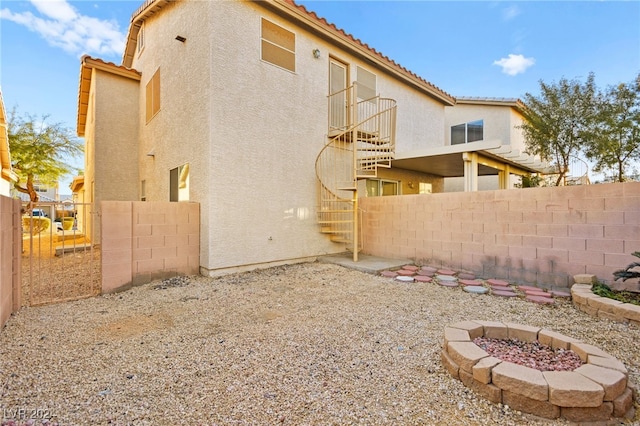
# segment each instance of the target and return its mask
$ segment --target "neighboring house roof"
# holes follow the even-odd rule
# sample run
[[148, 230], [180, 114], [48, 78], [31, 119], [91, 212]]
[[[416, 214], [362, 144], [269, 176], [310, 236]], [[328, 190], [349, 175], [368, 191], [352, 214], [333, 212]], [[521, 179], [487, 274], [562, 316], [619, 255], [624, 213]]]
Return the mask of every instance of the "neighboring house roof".
[[[486, 152], [508, 163], [513, 163], [527, 170], [535, 172], [550, 173], [551, 169], [547, 162], [541, 160], [537, 157], [513, 148], [509, 145], [505, 145], [495, 148], [488, 148]], [[511, 107], [521, 114], [525, 108], [525, 104], [521, 100], [513, 98], [474, 97], [457, 97], [457, 104], [462, 105], [496, 106]]]
[[80, 191], [84, 186], [84, 176], [75, 176], [73, 179], [72, 183], [70, 184], [70, 188], [72, 192], [72, 193], [76, 193]]
[[1, 178], [10, 181], [17, 181], [18, 179], [17, 175], [12, 171], [7, 126], [6, 113], [2, 96], [2, 92], [0, 88], [0, 172]]
[[[537, 156], [530, 155], [511, 145], [498, 140], [479, 141], [472, 144], [452, 145], [428, 148], [414, 151], [397, 153], [393, 166], [428, 173], [432, 173], [446, 177], [455, 177], [464, 175], [464, 164], [461, 155], [466, 152], [478, 152], [490, 159], [498, 160], [498, 164], [508, 164], [520, 172], [543, 173], [550, 173], [549, 163], [540, 160]], [[526, 105], [518, 99], [512, 98], [477, 97], [456, 97], [456, 105], [493, 106], [512, 108], [521, 115]], [[497, 163], [487, 162], [487, 164], [482, 163], [478, 165], [478, 175], [490, 175], [496, 173], [495, 167]]]
[[[31, 202], [29, 194], [22, 193], [20, 192], [16, 192], [16, 198], [20, 199], [23, 202]], [[45, 195], [39, 195], [39, 202], [55, 202], [58, 201], [54, 199]]]
[[89, 95], [91, 83], [91, 78], [93, 69], [101, 70], [113, 74], [133, 79], [139, 81], [141, 77], [141, 73], [133, 69], [121, 66], [85, 55], [81, 59], [81, 63], [78, 96], [78, 105], [77, 132], [78, 136], [83, 137], [85, 133], [87, 114], [89, 103]]
[[[322, 18], [318, 17], [315, 12], [309, 12], [303, 5], [298, 5], [292, 0], [278, 0], [264, 1], [254, 1], [257, 4], [275, 11], [291, 21], [357, 56], [372, 62], [377, 66], [405, 83], [410, 85], [445, 105], [455, 105], [455, 98], [451, 95], [410, 71], [351, 35]], [[137, 36], [143, 21], [149, 17], [156, 14], [165, 6], [175, 0], [147, 0], [132, 16], [122, 62], [123, 67], [131, 67], [136, 50]]]
[[515, 98], [503, 98], [481, 97], [456, 97], [456, 103], [459, 104], [477, 105], [500, 106], [509, 106], [515, 109], [521, 113], [525, 107], [524, 103], [520, 100]]

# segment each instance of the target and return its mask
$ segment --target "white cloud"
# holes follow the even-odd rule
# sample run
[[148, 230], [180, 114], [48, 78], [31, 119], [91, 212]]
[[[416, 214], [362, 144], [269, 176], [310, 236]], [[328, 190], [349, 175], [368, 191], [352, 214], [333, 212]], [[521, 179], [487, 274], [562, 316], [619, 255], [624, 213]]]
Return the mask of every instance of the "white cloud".
[[67, 0], [30, 0], [40, 16], [37, 16], [30, 12], [14, 13], [7, 8], [0, 10], [0, 19], [5, 19], [21, 25], [38, 34], [52, 46], [61, 48], [68, 53], [80, 56], [84, 54], [107, 56], [119, 56], [124, 52], [125, 34], [121, 32], [117, 23], [80, 14]]
[[535, 64], [535, 58], [526, 58], [520, 54], [516, 55], [512, 54], [508, 54], [508, 58], [502, 58], [493, 62], [493, 64], [502, 67], [502, 72], [509, 75], [514, 76], [518, 74], [524, 73], [527, 69]]
[[76, 11], [64, 0], [32, 0], [31, 2], [40, 13], [45, 15], [48, 17], [58, 21], [67, 22], [71, 21], [77, 17]]
[[503, 20], [507, 21], [511, 20], [517, 16], [521, 14], [521, 9], [517, 6], [513, 5], [502, 9], [502, 14]]

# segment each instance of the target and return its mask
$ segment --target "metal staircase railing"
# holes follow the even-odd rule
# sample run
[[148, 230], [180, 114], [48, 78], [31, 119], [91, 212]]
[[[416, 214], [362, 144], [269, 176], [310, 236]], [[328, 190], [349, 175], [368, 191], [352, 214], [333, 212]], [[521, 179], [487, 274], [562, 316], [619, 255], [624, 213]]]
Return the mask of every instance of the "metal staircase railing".
[[319, 184], [319, 198], [318, 219], [321, 226], [321, 232], [332, 235], [330, 240], [346, 244], [347, 249], [353, 252], [355, 261], [357, 261], [357, 254], [361, 246], [359, 236], [359, 221], [357, 204], [358, 192], [358, 180], [377, 177], [377, 171], [379, 167], [389, 168], [395, 154], [396, 124], [396, 101], [378, 96], [364, 100], [357, 100], [356, 82], [350, 87], [329, 95], [329, 139], [316, 159], [316, 173]]

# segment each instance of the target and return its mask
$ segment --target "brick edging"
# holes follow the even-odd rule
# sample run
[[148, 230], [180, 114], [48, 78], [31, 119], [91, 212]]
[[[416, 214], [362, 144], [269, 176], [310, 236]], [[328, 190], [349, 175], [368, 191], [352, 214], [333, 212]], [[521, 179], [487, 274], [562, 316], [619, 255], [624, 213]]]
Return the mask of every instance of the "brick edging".
[[[454, 378], [461, 380], [463, 384], [492, 402], [506, 404], [515, 409], [549, 419], [563, 418], [575, 422], [605, 421], [614, 418], [632, 418], [634, 414], [634, 388], [628, 380], [628, 371], [622, 362], [596, 347], [552, 331], [520, 324], [473, 320], [459, 322], [446, 327], [441, 358], [443, 365]], [[553, 372], [544, 372], [498, 359], [491, 356], [472, 341], [477, 337], [486, 337], [502, 339], [516, 338], [523, 341], [536, 341], [554, 348], [570, 349], [577, 353], [585, 364], [573, 371]]]
[[595, 317], [608, 319], [615, 322], [630, 323], [640, 327], [640, 306], [611, 299], [594, 294], [591, 289], [593, 285], [589, 284], [576, 283], [571, 288], [571, 294], [573, 303], [576, 308]]

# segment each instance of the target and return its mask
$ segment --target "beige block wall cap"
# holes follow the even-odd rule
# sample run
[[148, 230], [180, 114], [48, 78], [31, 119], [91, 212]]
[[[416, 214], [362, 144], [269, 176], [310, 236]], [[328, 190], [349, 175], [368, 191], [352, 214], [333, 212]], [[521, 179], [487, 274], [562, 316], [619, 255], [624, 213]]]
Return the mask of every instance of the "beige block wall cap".
[[589, 274], [578, 274], [573, 276], [574, 282], [578, 284], [593, 284], [597, 282], [597, 278], [595, 275]]

